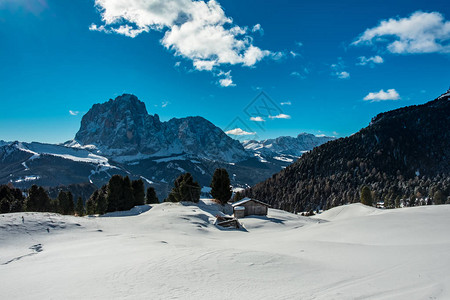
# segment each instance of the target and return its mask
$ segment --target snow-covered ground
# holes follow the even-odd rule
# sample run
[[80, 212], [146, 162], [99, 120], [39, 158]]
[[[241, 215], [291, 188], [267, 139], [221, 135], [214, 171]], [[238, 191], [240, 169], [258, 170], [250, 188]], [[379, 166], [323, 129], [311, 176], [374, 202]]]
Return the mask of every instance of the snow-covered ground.
[[137, 207], [128, 212], [111, 214], [106, 217], [75, 217], [44, 213], [19, 213], [0, 215], [0, 278], [2, 299], [276, 299], [450, 299], [450, 205], [385, 210], [380, 210], [356, 204], [334, 208], [310, 219], [270, 208], [268, 217], [249, 217], [241, 220], [245, 231], [219, 229], [213, 223], [221, 207], [206, 200], [198, 205], [166, 203], [152, 206]]

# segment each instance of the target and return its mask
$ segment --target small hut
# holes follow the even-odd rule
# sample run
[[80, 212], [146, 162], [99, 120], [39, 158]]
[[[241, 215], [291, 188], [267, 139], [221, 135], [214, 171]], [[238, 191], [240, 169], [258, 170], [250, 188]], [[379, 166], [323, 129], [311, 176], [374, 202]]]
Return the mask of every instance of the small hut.
[[245, 198], [241, 200], [232, 204], [234, 216], [237, 218], [242, 218], [249, 215], [259, 215], [266, 216], [268, 212], [268, 207], [269, 209], [270, 205], [261, 201], [255, 199], [249, 198]]

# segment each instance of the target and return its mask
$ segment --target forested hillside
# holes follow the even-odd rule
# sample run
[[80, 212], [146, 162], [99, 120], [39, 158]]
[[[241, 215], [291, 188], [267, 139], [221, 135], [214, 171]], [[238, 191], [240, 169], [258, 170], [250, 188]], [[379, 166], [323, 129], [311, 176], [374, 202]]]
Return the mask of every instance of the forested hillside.
[[411, 206], [428, 203], [445, 203], [450, 192], [450, 91], [435, 100], [422, 105], [402, 108], [377, 115], [368, 126], [351, 136], [326, 143], [305, 154], [296, 162], [267, 180], [246, 190], [245, 194], [270, 203], [273, 207], [293, 211], [328, 208], [346, 203], [359, 202], [361, 186], [367, 185], [370, 189], [375, 201], [386, 201], [387, 206], [395, 206], [401, 203]]

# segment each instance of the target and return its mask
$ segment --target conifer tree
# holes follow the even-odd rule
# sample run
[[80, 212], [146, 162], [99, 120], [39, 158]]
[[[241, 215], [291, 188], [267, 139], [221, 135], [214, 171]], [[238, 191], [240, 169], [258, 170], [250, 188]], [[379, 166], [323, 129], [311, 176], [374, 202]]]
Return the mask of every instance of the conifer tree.
[[54, 198], [56, 199], [51, 199], [50, 202], [50, 211], [56, 213], [60, 213], [61, 210], [59, 200], [58, 198]]
[[106, 213], [107, 211], [108, 206], [107, 193], [107, 187], [106, 185], [101, 188], [97, 198], [96, 200], [96, 204], [95, 211], [96, 213], [101, 215]]
[[166, 202], [177, 202], [177, 200], [174, 195], [175, 193], [173, 188], [172, 190], [169, 194], [168, 197], [163, 201]]
[[84, 208], [83, 201], [81, 197], [78, 197], [76, 205], [76, 214], [79, 216], [83, 216], [84, 214]]
[[74, 212], [74, 208], [73, 197], [71, 193], [72, 192], [61, 191], [63, 190], [61, 190], [58, 195], [59, 208], [59, 212], [62, 214], [66, 215], [73, 214]]
[[194, 181], [192, 176], [189, 172], [181, 175], [175, 180], [174, 185], [166, 201], [175, 202], [187, 201], [192, 202], [198, 202], [200, 198], [201, 189], [198, 183]]
[[75, 207], [74, 203], [73, 194], [69, 191], [67, 191], [67, 200], [68, 198], [67, 206], [68, 210], [67, 214], [74, 214], [75, 210]]
[[10, 203], [8, 199], [6, 198], [2, 198], [4, 199], [0, 200], [0, 213], [9, 213], [10, 211]]
[[369, 187], [367, 186], [363, 186], [361, 190], [360, 197], [361, 203], [368, 206], [372, 206], [373, 204], [372, 195]]
[[98, 196], [98, 190], [95, 190], [88, 200], [86, 202], [86, 214], [88, 215], [92, 215], [96, 213], [96, 203]]
[[444, 204], [446, 201], [445, 197], [441, 190], [436, 190], [436, 191], [433, 196], [434, 200], [434, 203], [437, 205]]
[[145, 204], [145, 187], [144, 183], [142, 179], [137, 179], [139, 180], [133, 180], [132, 183], [132, 187], [134, 199], [134, 205], [141, 205]]
[[211, 188], [211, 195], [223, 205], [227, 203], [230, 199], [232, 195], [232, 191], [230, 185], [230, 181], [228, 173], [225, 168], [218, 168], [214, 172], [210, 186]]
[[241, 200], [245, 197], [244, 196], [242, 192], [236, 192], [234, 196], [233, 197], [233, 202], [236, 202]]
[[51, 206], [50, 203], [50, 199], [47, 192], [46, 191], [43, 187], [39, 187], [36, 185], [32, 185], [28, 192], [28, 197], [27, 197], [25, 206], [27, 211], [31, 211], [40, 212], [50, 211]]
[[133, 189], [131, 183], [131, 182], [128, 176], [127, 176], [123, 178], [122, 183], [122, 195], [120, 203], [118, 209], [119, 211], [128, 210], [134, 207], [135, 201], [133, 193]]
[[147, 189], [146, 202], [148, 204], [158, 204], [159, 202], [159, 200], [156, 194], [155, 188], [154, 187], [150, 187]]
[[111, 212], [119, 210], [119, 207], [123, 193], [123, 181], [121, 176], [119, 175], [113, 175], [110, 179], [107, 186], [106, 202], [108, 203], [106, 212]]
[[385, 196], [384, 203], [384, 207], [387, 209], [389, 209], [393, 207], [392, 195], [390, 194], [389, 194]]

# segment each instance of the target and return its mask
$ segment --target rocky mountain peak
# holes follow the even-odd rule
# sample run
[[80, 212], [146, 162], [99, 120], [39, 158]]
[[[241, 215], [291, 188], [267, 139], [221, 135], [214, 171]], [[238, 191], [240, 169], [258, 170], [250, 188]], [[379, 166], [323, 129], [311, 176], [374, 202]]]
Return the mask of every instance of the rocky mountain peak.
[[83, 116], [80, 130], [76, 135], [75, 140], [82, 145], [95, 145], [104, 155], [149, 157], [154, 156], [167, 156], [186, 153], [195, 156], [200, 156], [229, 162], [243, 160], [249, 156], [239, 142], [230, 138], [220, 129], [202, 117], [175, 118], [165, 122], [161, 122], [158, 115], [149, 115], [144, 104], [135, 95], [125, 94], [102, 104], [96, 104]]

